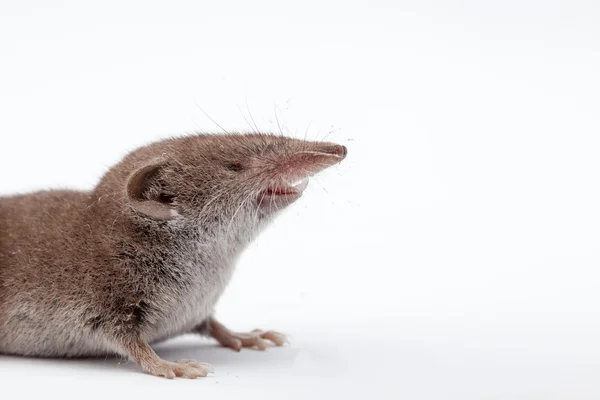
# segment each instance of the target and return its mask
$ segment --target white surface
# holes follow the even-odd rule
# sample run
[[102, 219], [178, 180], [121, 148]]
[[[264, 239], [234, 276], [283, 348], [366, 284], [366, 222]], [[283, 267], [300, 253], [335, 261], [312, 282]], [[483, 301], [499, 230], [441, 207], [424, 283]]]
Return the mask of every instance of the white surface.
[[350, 147], [345, 163], [312, 181], [304, 196], [247, 251], [219, 308], [219, 317], [232, 328], [274, 328], [293, 334], [291, 347], [237, 354], [194, 338], [183, 338], [158, 348], [165, 358], [187, 357], [213, 363], [217, 374], [201, 381], [168, 381], [146, 376], [130, 363], [116, 368], [116, 360], [60, 361], [1, 358], [2, 392], [67, 399], [84, 397], [123, 398], [140, 392], [154, 398], [185, 396], [217, 398], [598, 399], [600, 368], [600, 184], [600, 5], [593, 1], [377, 1], [219, 2], [218, 9], [197, 1], [149, 2], [4, 1], [0, 6], [0, 161], [2, 194], [44, 187], [90, 188], [107, 168], [129, 150], [154, 139], [199, 129], [219, 131], [197, 105], [225, 128], [248, 130], [249, 110], [260, 128], [276, 131], [275, 111], [286, 132], [314, 139], [331, 139]]

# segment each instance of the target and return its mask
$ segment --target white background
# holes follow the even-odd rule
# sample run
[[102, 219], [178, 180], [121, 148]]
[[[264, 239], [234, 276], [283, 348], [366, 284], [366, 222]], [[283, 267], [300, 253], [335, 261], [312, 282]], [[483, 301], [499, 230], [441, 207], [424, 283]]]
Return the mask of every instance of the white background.
[[251, 130], [245, 120], [253, 118], [261, 129], [277, 132], [276, 114], [287, 135], [336, 141], [349, 147], [349, 156], [342, 164], [313, 180], [304, 196], [247, 250], [217, 312], [221, 320], [233, 329], [272, 328], [292, 334], [291, 345], [264, 353], [248, 350], [238, 354], [195, 337], [182, 338], [156, 347], [166, 359], [193, 358], [214, 364], [216, 375], [196, 381], [168, 381], [142, 374], [132, 362], [118, 367], [116, 358], [71, 361], [0, 358], [2, 392], [58, 398], [126, 398], [136, 394], [152, 398], [249, 398], [564, 399], [597, 399], [600, 395], [600, 54], [600, 4], [595, 1], [506, 0], [502, 1], [220, 1], [1, 1], [0, 10], [0, 191], [5, 194], [51, 187], [91, 188], [107, 168], [130, 150], [155, 139], [196, 130], [219, 131], [200, 108], [227, 130]]

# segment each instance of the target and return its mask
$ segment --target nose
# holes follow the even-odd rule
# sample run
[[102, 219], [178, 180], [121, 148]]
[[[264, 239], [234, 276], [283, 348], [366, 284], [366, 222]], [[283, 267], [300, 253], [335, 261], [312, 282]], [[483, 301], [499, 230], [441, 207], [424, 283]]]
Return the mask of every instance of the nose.
[[329, 153], [335, 155], [341, 159], [345, 158], [347, 154], [347, 149], [345, 146], [341, 145], [332, 145], [328, 150]]

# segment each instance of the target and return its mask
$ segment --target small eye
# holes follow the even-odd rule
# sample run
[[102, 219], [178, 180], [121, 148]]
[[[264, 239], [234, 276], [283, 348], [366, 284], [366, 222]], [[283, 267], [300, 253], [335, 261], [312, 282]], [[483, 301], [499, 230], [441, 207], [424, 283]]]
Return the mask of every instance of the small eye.
[[171, 204], [174, 202], [176, 196], [171, 194], [165, 193], [160, 193], [158, 197], [158, 201], [162, 203]]
[[232, 163], [228, 164], [227, 168], [232, 171], [237, 172], [241, 171], [243, 168], [242, 164], [238, 162], [234, 163]]

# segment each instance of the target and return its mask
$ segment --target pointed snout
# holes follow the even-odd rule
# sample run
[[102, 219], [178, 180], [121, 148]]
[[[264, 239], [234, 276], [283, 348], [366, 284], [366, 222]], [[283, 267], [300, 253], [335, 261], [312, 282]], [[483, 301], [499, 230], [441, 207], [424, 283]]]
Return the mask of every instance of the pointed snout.
[[311, 176], [321, 171], [341, 162], [347, 155], [348, 151], [345, 146], [329, 142], [303, 142], [302, 148], [290, 154], [280, 158], [276, 164], [277, 172], [285, 177], [285, 182], [290, 182]]
[[313, 174], [339, 163], [346, 157], [348, 151], [345, 146], [332, 143], [319, 143], [314, 149], [300, 152], [299, 156], [303, 156], [297, 160], [307, 172], [309, 171]]
[[331, 145], [327, 150], [327, 152], [340, 158], [340, 161], [344, 159], [346, 157], [347, 153], [347, 149], [345, 146], [341, 145]]
[[318, 148], [315, 154], [330, 155], [335, 156], [337, 162], [341, 161], [347, 156], [347, 150], [346, 146], [329, 143], [324, 143]]

